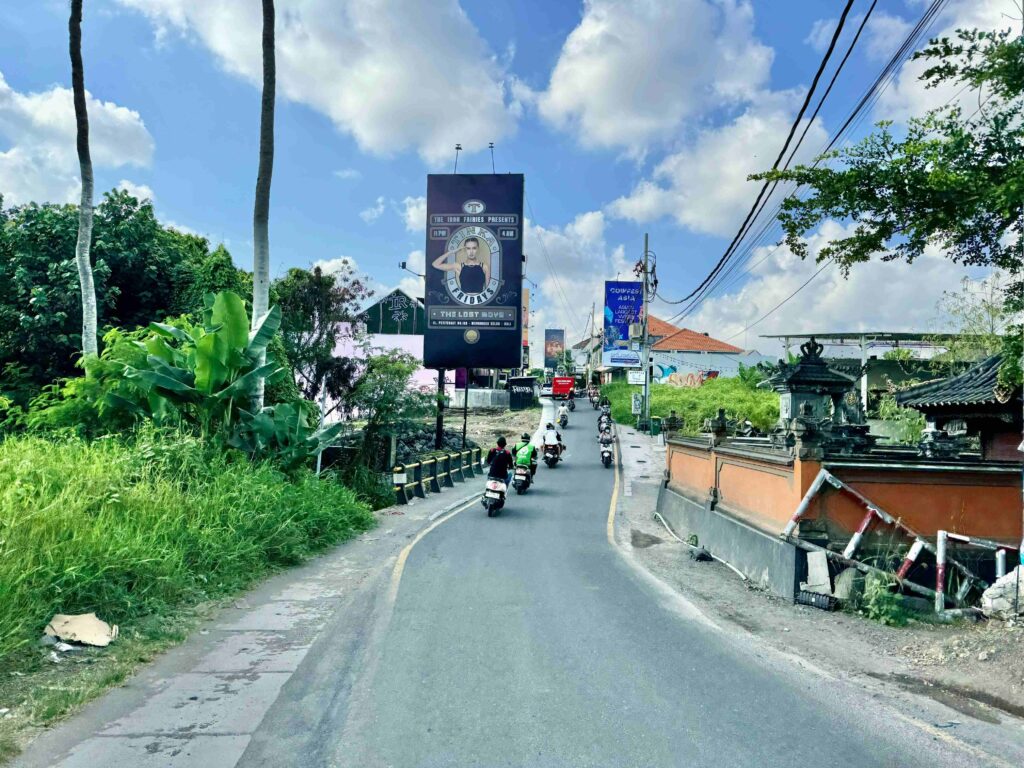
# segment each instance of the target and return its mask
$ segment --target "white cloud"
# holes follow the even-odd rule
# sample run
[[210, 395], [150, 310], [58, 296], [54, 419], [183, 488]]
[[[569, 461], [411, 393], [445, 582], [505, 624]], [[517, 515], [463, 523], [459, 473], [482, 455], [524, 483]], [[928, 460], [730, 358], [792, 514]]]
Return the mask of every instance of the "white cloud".
[[338, 178], [344, 180], [356, 180], [362, 177], [361, 172], [355, 169], [349, 168], [334, 171], [334, 175]]
[[385, 198], [381, 196], [377, 198], [376, 203], [372, 206], [365, 209], [360, 212], [359, 215], [367, 224], [369, 224], [375, 221], [383, 214], [385, 207]]
[[313, 268], [320, 268], [323, 273], [328, 274], [340, 273], [355, 265], [355, 261], [348, 257], [343, 256], [327, 260], [319, 260], [313, 263]]
[[402, 200], [403, 208], [402, 215], [404, 219], [406, 230], [410, 232], [424, 232], [426, 224], [426, 198], [422, 196], [417, 197], [407, 196]]
[[[505, 65], [495, 57], [456, 0], [427, 3], [416, 0], [394, 0], [386, 3], [367, 0], [279, 0], [277, 7], [276, 44], [277, 84], [281, 96], [307, 105], [329, 117], [338, 129], [352, 136], [363, 150], [385, 155], [411, 148], [432, 164], [448, 159], [457, 141], [469, 152], [485, 149], [488, 141], [497, 141], [514, 132], [515, 120], [508, 98]], [[194, 36], [215, 55], [225, 70], [256, 84], [261, 83], [261, 4], [245, 0], [198, 2], [191, 0], [117, 0], [121, 5], [142, 11], [165, 38], [168, 29]]]
[[188, 226], [177, 223], [171, 220], [164, 219], [162, 222], [163, 226], [174, 229], [183, 234], [199, 236], [204, 236], [196, 230]]
[[528, 256], [526, 276], [540, 286], [539, 290], [526, 283], [531, 292], [531, 308], [534, 312], [530, 340], [532, 364], [538, 366], [542, 365], [544, 328], [561, 328], [565, 330], [567, 343], [574, 343], [580, 340], [588, 322], [592, 303], [600, 309], [603, 305], [603, 282], [619, 273], [622, 279], [631, 279], [632, 264], [628, 263], [622, 245], [610, 249], [605, 240], [606, 217], [599, 210], [580, 214], [566, 226], [546, 228], [527, 220], [525, 232], [524, 251]]
[[803, 42], [807, 44], [815, 51], [819, 53], [824, 53], [827, 49], [835, 30], [838, 20], [837, 18], [826, 18], [816, 20], [813, 24], [810, 31]]
[[[78, 166], [76, 146], [76, 126], [71, 89], [57, 86], [35, 93], [24, 93], [13, 90], [0, 72], [0, 138], [6, 142], [7, 150], [0, 150], [0, 191], [8, 205], [37, 201], [70, 202], [78, 198], [79, 191]], [[137, 112], [115, 104], [101, 101], [89, 94], [87, 100], [90, 124], [90, 149], [94, 167], [98, 169], [149, 165], [153, 151], [153, 140]]]
[[882, 11], [876, 11], [869, 20], [865, 33], [866, 51], [869, 58], [876, 61], [887, 61], [899, 49], [913, 26], [909, 21]]
[[141, 202], [147, 200], [151, 202], [155, 201], [155, 196], [153, 190], [148, 185], [140, 184], [136, 184], [127, 179], [123, 179], [117, 184], [117, 188], [124, 190]]
[[[641, 180], [631, 193], [612, 202], [608, 207], [609, 215], [644, 223], [670, 214], [681, 225], [695, 232], [725, 236], [733, 233], [757, 194], [758, 184], [747, 180], [749, 174], [770, 168], [792, 123], [800, 93], [790, 92], [767, 92], [758, 96], [743, 113], [725, 125], [701, 131], [694, 140], [679, 151], [666, 157], [654, 170], [653, 180]], [[806, 161], [820, 151], [828, 135], [817, 119], [812, 125], [796, 157], [796, 162]]]
[[[752, 269], [752, 277], [739, 290], [710, 299], [693, 315], [679, 322], [689, 327], [745, 348], [757, 348], [765, 354], [777, 354], [780, 348], [773, 342], [758, 337], [769, 334], [877, 330], [902, 331], [936, 331], [939, 320], [936, 306], [944, 291], [956, 289], [962, 277], [973, 273], [932, 250], [912, 263], [876, 259], [853, 267], [847, 280], [835, 266], [826, 267], [816, 279], [770, 316], [744, 333], [745, 328], [760, 318], [793, 293], [822, 266], [813, 260], [828, 241], [847, 235], [851, 229], [829, 220], [808, 239], [810, 256], [803, 261], [784, 246]], [[750, 259], [752, 265], [764, 258], [775, 246], [757, 248]]]
[[[928, 110], [940, 107], [952, 100], [959, 99], [970, 112], [970, 104], [978, 105], [976, 93], [967, 91], [957, 97], [957, 93], [963, 88], [963, 84], [949, 83], [936, 88], [926, 88], [919, 78], [932, 63], [925, 60], [905, 62], [893, 83], [880, 97], [875, 107], [875, 118], [904, 122], [913, 117], [923, 117]], [[989, 30], [1002, 30], [1019, 25], [1020, 11], [1015, 0], [953, 0], [939, 16], [931, 37], [953, 37], [957, 28]]]
[[[624, 0], [584, 0], [583, 18], [566, 40], [546, 90], [536, 96], [541, 116], [557, 127], [575, 133], [585, 146], [624, 149], [629, 156], [641, 157], [650, 145], [676, 136], [689, 120], [700, 120], [706, 112], [746, 100], [767, 82], [773, 51], [753, 38], [753, 13], [749, 3], [738, 0], [652, 0], [641, 3]], [[518, 101], [528, 101], [528, 94], [521, 87], [516, 90]]]

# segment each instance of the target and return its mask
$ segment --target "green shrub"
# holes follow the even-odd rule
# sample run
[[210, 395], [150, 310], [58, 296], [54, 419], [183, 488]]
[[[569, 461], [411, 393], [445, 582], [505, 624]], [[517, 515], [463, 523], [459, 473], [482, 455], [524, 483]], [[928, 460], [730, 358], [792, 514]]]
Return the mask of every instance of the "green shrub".
[[908, 614], [899, 594], [892, 589], [897, 585], [895, 579], [872, 573], [866, 579], [864, 595], [861, 604], [861, 611], [869, 618], [885, 625], [896, 626], [906, 626], [908, 619]]
[[336, 475], [336, 480], [342, 483], [353, 491], [360, 500], [375, 510], [389, 507], [395, 503], [395, 493], [389, 477], [385, 474], [374, 470], [360, 462], [353, 462]]
[[215, 450], [193, 436], [176, 432], [164, 434], [149, 428], [130, 443], [110, 437], [88, 442], [75, 437], [48, 440], [32, 435], [11, 437], [0, 444], [0, 662], [20, 646], [37, 638], [53, 613], [97, 612], [105, 620], [124, 623], [186, 604], [234, 592], [275, 568], [291, 564], [373, 526], [372, 512], [344, 485], [319, 480], [307, 470], [288, 477], [270, 463], [250, 463], [240, 452]]
[[926, 425], [925, 416], [918, 411], [910, 408], [901, 407], [897, 402], [893, 393], [886, 393], [880, 399], [878, 409], [879, 418], [889, 423], [893, 433], [893, 439], [900, 443], [907, 444], [916, 444], [921, 438], [921, 434]]
[[[667, 417], [673, 409], [684, 425], [681, 431], [697, 435], [706, 419], [715, 417], [719, 408], [725, 408], [728, 418], [747, 418], [755, 426], [764, 431], [771, 430], [778, 418], [779, 399], [777, 394], [769, 390], [757, 389], [751, 382], [738, 378], [717, 378], [706, 381], [701, 387], [678, 387], [671, 385], [651, 384], [651, 417]], [[639, 392], [641, 388], [622, 382], [602, 386], [602, 394], [610, 398], [613, 418], [619, 423], [633, 423], [636, 419], [631, 413], [631, 396], [633, 392]]]

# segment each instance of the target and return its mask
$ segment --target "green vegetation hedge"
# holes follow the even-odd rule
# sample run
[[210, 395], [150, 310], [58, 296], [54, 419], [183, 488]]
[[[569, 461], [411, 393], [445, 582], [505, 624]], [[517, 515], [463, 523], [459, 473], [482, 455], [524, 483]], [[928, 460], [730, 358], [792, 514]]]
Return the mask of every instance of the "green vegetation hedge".
[[[705, 419], [715, 417], [719, 408], [725, 408], [728, 418], [747, 418], [759, 429], [768, 431], [776, 424], [779, 411], [779, 396], [776, 392], [756, 388], [753, 383], [737, 378], [717, 378], [705, 382], [702, 386], [693, 388], [668, 385], [653, 384], [651, 394], [651, 417], [667, 417], [672, 409], [684, 424], [682, 431], [688, 434], [698, 434]], [[617, 423], [634, 424], [636, 417], [631, 414], [631, 396], [633, 392], [640, 392], [641, 388], [622, 382], [602, 386], [602, 393], [610, 398], [613, 418]]]
[[87, 442], [73, 437], [54, 441], [26, 435], [0, 441], [0, 662], [20, 646], [38, 638], [53, 613], [97, 612], [104, 620], [121, 623], [239, 590], [277, 567], [290, 565], [373, 526], [373, 515], [351, 490], [336, 482], [320, 480], [306, 470], [288, 477], [268, 463], [251, 463], [239, 453], [213, 450], [187, 434], [144, 432], [130, 444], [114, 437]]

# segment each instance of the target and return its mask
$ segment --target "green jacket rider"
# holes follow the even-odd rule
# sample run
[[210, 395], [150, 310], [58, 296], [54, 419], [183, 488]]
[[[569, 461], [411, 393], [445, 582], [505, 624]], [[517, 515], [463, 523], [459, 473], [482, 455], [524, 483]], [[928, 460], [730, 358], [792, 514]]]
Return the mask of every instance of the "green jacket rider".
[[516, 464], [520, 466], [529, 466], [532, 475], [536, 474], [538, 459], [536, 446], [531, 443], [531, 436], [527, 433], [523, 433], [520, 441], [513, 448], [513, 454], [516, 460]]

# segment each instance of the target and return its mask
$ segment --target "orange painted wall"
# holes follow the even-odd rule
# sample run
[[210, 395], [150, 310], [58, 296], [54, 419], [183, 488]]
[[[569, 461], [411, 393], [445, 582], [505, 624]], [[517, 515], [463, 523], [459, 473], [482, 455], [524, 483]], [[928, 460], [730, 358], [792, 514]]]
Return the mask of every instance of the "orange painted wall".
[[782, 529], [790, 518], [800, 499], [792, 467], [746, 460], [719, 454], [716, 458], [718, 466], [719, 506], [735, 512], [756, 525], [775, 534]]
[[[832, 472], [891, 515], [899, 518], [919, 533], [933, 539], [938, 529], [997, 540], [1009, 544], [1018, 545], [1024, 532], [1021, 505], [1021, 474], [1017, 471], [985, 473], [964, 470], [928, 471], [898, 468], [835, 468]], [[709, 452], [669, 442], [666, 454], [670, 487], [702, 501], [712, 486], [719, 488], [719, 507], [766, 531], [780, 533], [820, 469], [820, 463], [795, 460], [792, 467], [757, 460], [750, 456], [739, 457], [717, 451]], [[805, 517], [827, 521], [837, 533], [852, 533], [859, 525], [866, 511], [851, 496], [829, 488], [818, 496]]]
[[670, 486], [680, 492], [697, 499], [704, 499], [708, 491], [714, 484], [714, 464], [710, 452], [673, 445], [669, 445], [666, 452], [666, 459], [670, 475]]
[[[1018, 545], [1022, 535], [1021, 488], [1019, 472], [988, 474], [965, 472], [930, 472], [899, 470], [874, 470], [836, 468], [833, 473], [894, 517], [900, 518], [912, 529], [925, 536], [934, 537], [939, 529], [991, 539]], [[864, 515], [864, 509], [848, 494], [828, 491], [812, 507], [807, 517], [824, 517], [848, 530], [856, 529]]]

